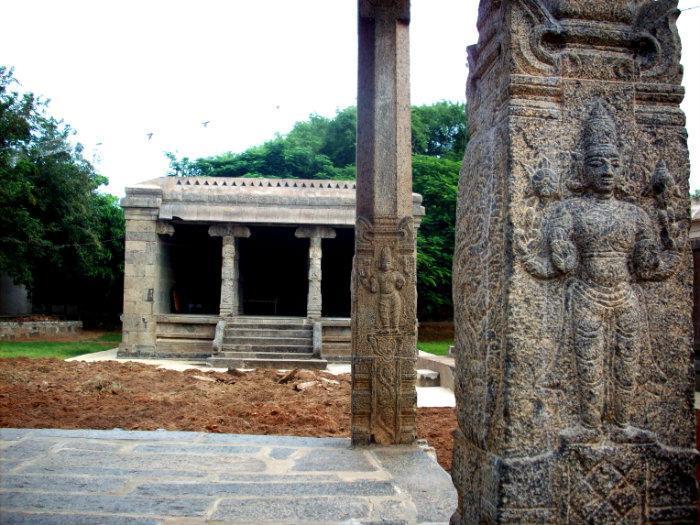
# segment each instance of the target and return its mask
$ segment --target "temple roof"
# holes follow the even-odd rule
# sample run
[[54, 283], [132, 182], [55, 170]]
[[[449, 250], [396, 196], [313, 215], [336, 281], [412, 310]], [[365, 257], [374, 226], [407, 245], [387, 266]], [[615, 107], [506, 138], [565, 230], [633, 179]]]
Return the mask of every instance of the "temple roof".
[[[120, 202], [123, 208], [159, 208], [158, 217], [163, 220], [176, 219], [201, 222], [225, 222], [271, 224], [318, 224], [338, 226], [355, 226], [355, 181], [211, 177], [160, 177], [126, 188], [126, 197]], [[421, 195], [413, 193], [413, 216], [418, 220], [425, 214]]]

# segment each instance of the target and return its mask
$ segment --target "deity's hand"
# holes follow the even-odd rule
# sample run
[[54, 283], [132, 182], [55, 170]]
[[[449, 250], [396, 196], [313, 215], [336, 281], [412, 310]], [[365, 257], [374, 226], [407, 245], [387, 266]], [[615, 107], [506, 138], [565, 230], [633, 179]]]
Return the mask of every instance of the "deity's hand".
[[643, 274], [654, 270], [658, 268], [660, 264], [660, 255], [659, 248], [654, 240], [648, 239], [642, 239], [635, 244], [633, 256], [633, 260], [637, 271]]
[[568, 273], [576, 268], [577, 264], [577, 254], [575, 245], [570, 240], [554, 240], [550, 242], [552, 264], [562, 273]]

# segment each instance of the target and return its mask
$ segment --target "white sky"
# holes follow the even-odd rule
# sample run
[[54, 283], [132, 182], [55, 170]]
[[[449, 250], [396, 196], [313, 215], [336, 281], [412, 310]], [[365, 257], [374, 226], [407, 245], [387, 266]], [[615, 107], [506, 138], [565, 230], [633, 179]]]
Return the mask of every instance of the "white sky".
[[[330, 116], [338, 109], [356, 103], [356, 0], [99, 0], [0, 0], [3, 26], [0, 32], [0, 64], [13, 66], [23, 88], [51, 99], [50, 112], [75, 127], [90, 159], [94, 154], [98, 170], [111, 179], [107, 191], [123, 196], [125, 185], [164, 175], [168, 164], [162, 152], [169, 151], [191, 158], [244, 149], [290, 130], [293, 124], [314, 112]], [[467, 75], [465, 47], [477, 40], [475, 25], [478, 0], [413, 0], [411, 30], [412, 104], [423, 104], [445, 99], [463, 102]], [[679, 23], [684, 49], [686, 98], [683, 107], [687, 114], [692, 166], [691, 188], [700, 188], [700, 35], [700, 8], [682, 13]], [[700, 0], [680, 0], [681, 9], [700, 5]], [[200, 123], [211, 120], [207, 128]]]

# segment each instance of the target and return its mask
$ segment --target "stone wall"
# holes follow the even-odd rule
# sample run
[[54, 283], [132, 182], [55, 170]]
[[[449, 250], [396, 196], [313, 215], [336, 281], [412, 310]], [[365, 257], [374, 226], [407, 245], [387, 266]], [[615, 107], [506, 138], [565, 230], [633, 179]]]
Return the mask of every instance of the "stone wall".
[[0, 323], [0, 340], [12, 340], [32, 337], [68, 335], [78, 333], [82, 331], [83, 325], [83, 321], [29, 321], [25, 322], [17, 321], [4, 321]]

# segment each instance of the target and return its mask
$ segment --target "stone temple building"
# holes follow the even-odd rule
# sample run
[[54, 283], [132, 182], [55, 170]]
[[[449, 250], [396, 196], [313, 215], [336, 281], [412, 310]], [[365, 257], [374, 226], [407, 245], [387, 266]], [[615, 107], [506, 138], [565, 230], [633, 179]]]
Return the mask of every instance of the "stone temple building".
[[[237, 367], [324, 367], [328, 361], [350, 360], [351, 271], [355, 240], [355, 182], [351, 181], [194, 177], [162, 177], [127, 188], [121, 204], [125, 211], [126, 229], [123, 340], [118, 355], [129, 356], [207, 360], [211, 365]], [[413, 194], [413, 214], [416, 228], [424, 214], [421, 195]]]

